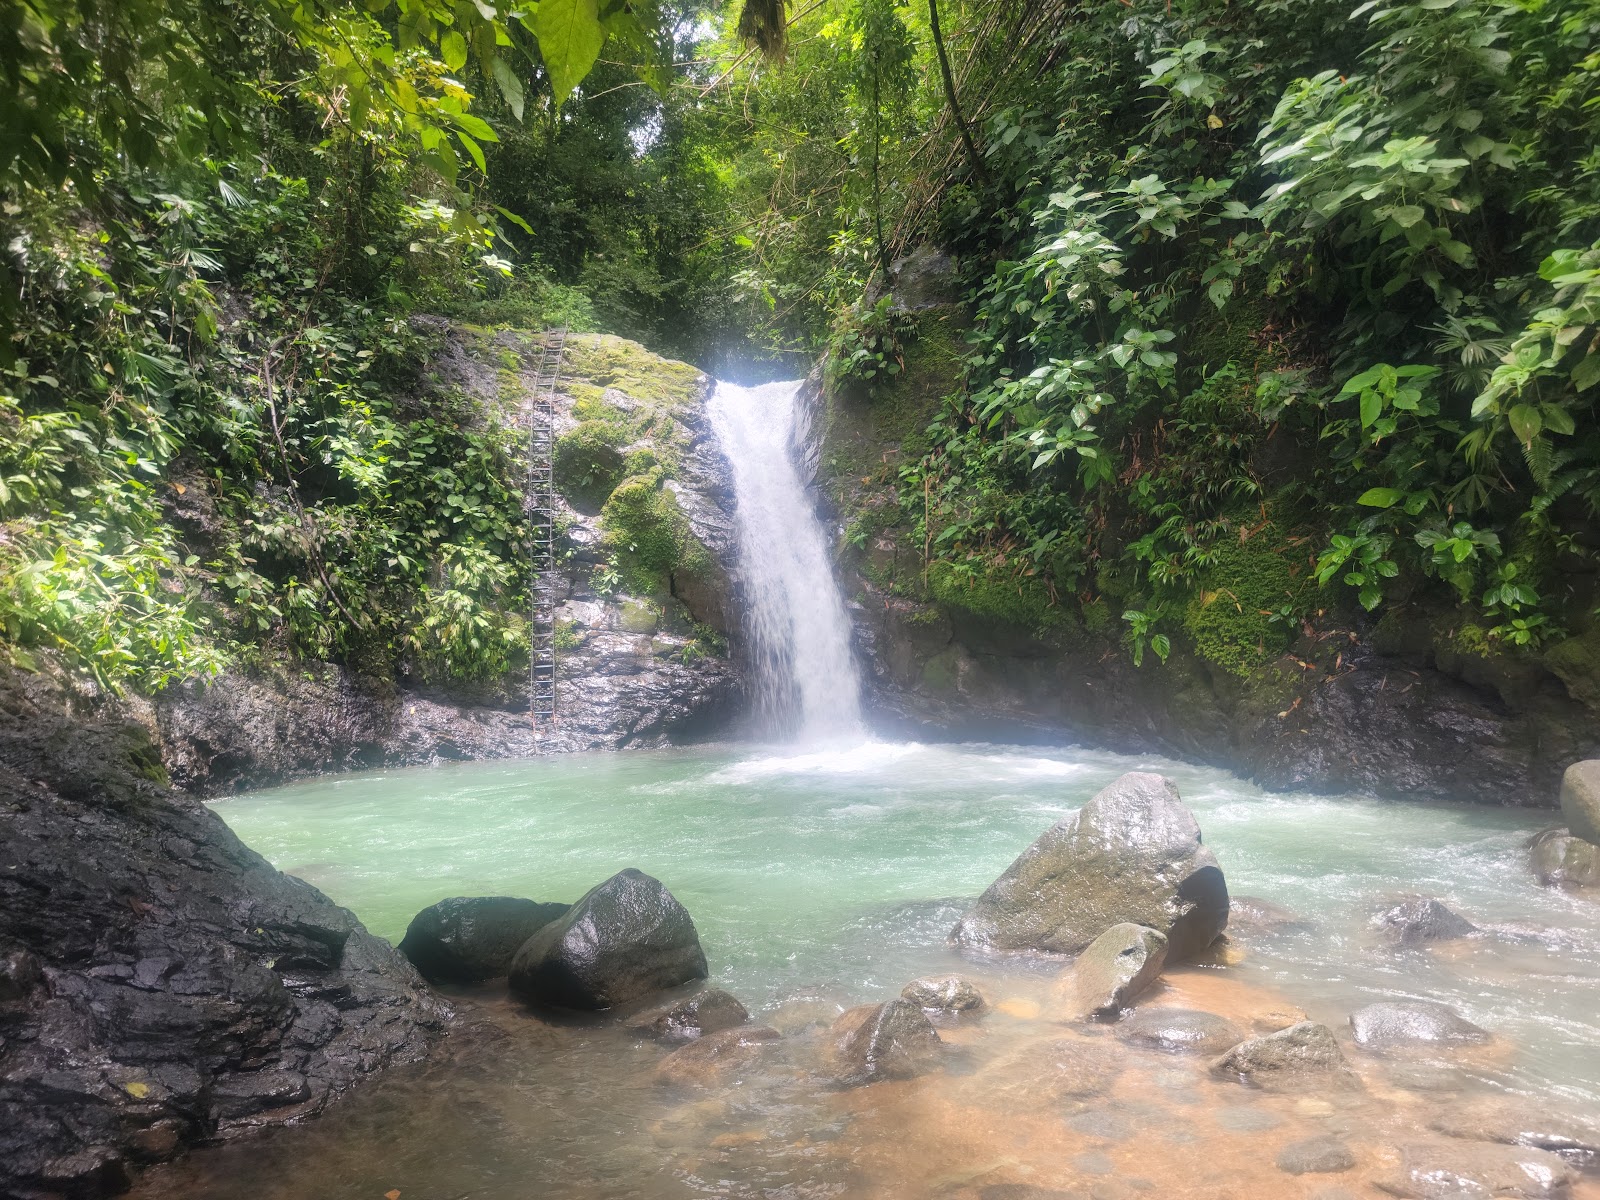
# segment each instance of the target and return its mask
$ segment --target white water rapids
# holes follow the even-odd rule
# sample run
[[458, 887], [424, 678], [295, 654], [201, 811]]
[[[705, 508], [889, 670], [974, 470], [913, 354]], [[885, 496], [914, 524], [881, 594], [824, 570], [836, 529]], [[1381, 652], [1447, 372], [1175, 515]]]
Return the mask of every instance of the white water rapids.
[[757, 714], [773, 732], [792, 733], [805, 741], [846, 738], [863, 733], [859, 678], [851, 648], [850, 620], [834, 577], [826, 536], [798, 467], [798, 447], [806, 433], [797, 380], [746, 387], [719, 381], [709, 408], [712, 425], [732, 468], [737, 508], [736, 519]]

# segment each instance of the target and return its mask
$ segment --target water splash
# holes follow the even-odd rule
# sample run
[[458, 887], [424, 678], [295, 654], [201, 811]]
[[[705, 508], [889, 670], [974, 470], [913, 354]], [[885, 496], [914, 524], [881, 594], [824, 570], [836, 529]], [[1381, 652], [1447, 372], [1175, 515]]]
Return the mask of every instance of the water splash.
[[737, 505], [737, 524], [758, 716], [776, 732], [793, 733], [805, 741], [861, 735], [860, 682], [850, 645], [850, 622], [835, 579], [825, 536], [798, 468], [797, 449], [805, 430], [797, 380], [746, 388], [719, 381], [709, 409], [712, 424], [732, 468]]

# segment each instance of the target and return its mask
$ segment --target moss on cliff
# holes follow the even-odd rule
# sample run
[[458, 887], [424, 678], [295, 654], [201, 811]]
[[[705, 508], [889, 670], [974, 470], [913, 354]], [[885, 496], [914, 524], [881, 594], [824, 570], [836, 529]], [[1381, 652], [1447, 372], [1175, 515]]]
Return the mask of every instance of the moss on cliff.
[[1304, 580], [1296, 578], [1287, 557], [1278, 550], [1268, 531], [1245, 543], [1220, 543], [1184, 611], [1183, 625], [1198, 654], [1233, 674], [1243, 677], [1287, 650], [1300, 612]]
[[928, 589], [933, 598], [942, 605], [1037, 632], [1062, 625], [1066, 620], [1066, 614], [1053, 603], [1046, 588], [1037, 581], [991, 571], [980, 574], [962, 570], [947, 562], [934, 562], [928, 570]]
[[672, 490], [665, 486], [665, 477], [659, 468], [648, 473], [628, 478], [616, 486], [602, 508], [600, 521], [607, 549], [615, 556], [618, 571], [627, 590], [641, 594], [663, 594], [670, 590], [670, 574], [681, 569], [704, 574], [712, 564], [710, 554], [692, 533]]
[[602, 505], [625, 476], [632, 473], [621, 449], [623, 434], [612, 422], [589, 419], [580, 423], [557, 439], [554, 448], [554, 478], [563, 496], [576, 505], [592, 508]]

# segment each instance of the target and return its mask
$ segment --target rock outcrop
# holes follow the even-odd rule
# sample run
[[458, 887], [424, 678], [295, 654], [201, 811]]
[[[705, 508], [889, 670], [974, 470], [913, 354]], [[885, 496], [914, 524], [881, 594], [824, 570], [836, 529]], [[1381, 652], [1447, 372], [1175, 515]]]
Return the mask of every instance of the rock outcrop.
[[1155, 774], [1132, 772], [1108, 785], [1077, 812], [1044, 832], [982, 895], [973, 910], [963, 917], [951, 935], [956, 944], [973, 948], [1078, 953], [1113, 925], [1128, 921], [1157, 930], [1168, 939], [1167, 958], [1178, 963], [1196, 957], [1216, 939], [1228, 922], [1228, 897], [1224, 876], [1210, 850], [1202, 845], [1200, 829], [1170, 780]]
[[1456, 1197], [1515, 1197], [1532, 1200], [1563, 1196], [1578, 1179], [1577, 1172], [1558, 1155], [1536, 1149], [1476, 1142], [1445, 1141], [1407, 1144], [1400, 1147], [1401, 1168], [1375, 1181], [1380, 1190], [1403, 1200], [1443, 1200]]
[[473, 982], [506, 976], [513, 955], [537, 930], [566, 914], [569, 904], [543, 903], [515, 897], [456, 897], [442, 900], [422, 910], [412, 919], [398, 949], [430, 982]]
[[1166, 961], [1168, 938], [1157, 930], [1131, 923], [1120, 923], [1108, 929], [1087, 946], [1060, 980], [1057, 991], [1061, 1003], [1060, 1016], [1070, 1020], [1116, 1020], [1130, 1003], [1157, 980]]
[[172, 1157], [194, 1142], [312, 1115], [353, 1084], [390, 1064], [422, 1058], [450, 1016], [408, 962], [313, 887], [273, 869], [204, 806], [163, 786], [159, 760], [145, 728], [116, 717], [75, 712], [73, 696], [46, 677], [5, 674], [0, 681], [0, 1195], [93, 1197], [122, 1189], [139, 1164]]
[[560, 918], [541, 928], [515, 953], [507, 978], [513, 994], [533, 1004], [594, 1011], [609, 1009], [707, 976], [707, 965], [691, 915], [659, 881], [630, 867], [589, 891]]

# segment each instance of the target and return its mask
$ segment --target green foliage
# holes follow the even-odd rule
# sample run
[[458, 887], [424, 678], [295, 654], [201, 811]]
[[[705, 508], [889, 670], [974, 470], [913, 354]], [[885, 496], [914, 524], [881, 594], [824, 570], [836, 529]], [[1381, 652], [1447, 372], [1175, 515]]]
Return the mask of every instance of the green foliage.
[[905, 343], [916, 336], [917, 324], [914, 316], [896, 308], [892, 295], [885, 294], [874, 304], [850, 311], [841, 319], [829, 348], [830, 385], [837, 387], [859, 384], [870, 394], [893, 381], [906, 368]]
[[564, 496], [576, 503], [591, 508], [600, 508], [622, 480], [627, 470], [619, 444], [621, 440], [615, 426], [603, 421], [590, 420], [581, 422], [556, 440], [553, 459], [555, 476]]
[[668, 591], [668, 577], [674, 570], [700, 565], [708, 554], [694, 537], [672, 491], [664, 486], [662, 473], [658, 470], [623, 480], [611, 493], [600, 513], [607, 548], [615, 555], [620, 582], [630, 592], [647, 595]]
[[942, 605], [1008, 623], [1035, 632], [1046, 630], [1062, 621], [1062, 615], [1042, 585], [1034, 580], [1015, 578], [1003, 570], [985, 569], [979, 564], [942, 562], [931, 564], [928, 576], [928, 589], [931, 596]]
[[1128, 624], [1127, 638], [1135, 667], [1142, 666], [1146, 648], [1152, 649], [1163, 664], [1169, 656], [1171, 648], [1169, 637], [1165, 634], [1153, 631], [1157, 618], [1141, 610], [1127, 610], [1122, 615], [1122, 620]]
[[1219, 544], [1184, 611], [1183, 626], [1199, 655], [1237, 675], [1244, 676], [1282, 654], [1288, 648], [1302, 607], [1305, 579], [1296, 576], [1284, 547], [1275, 544], [1274, 531], [1269, 528], [1247, 542], [1226, 542]]

